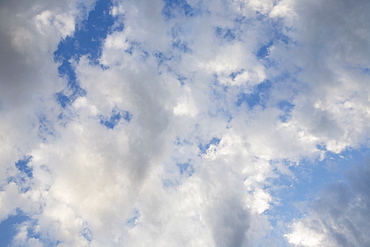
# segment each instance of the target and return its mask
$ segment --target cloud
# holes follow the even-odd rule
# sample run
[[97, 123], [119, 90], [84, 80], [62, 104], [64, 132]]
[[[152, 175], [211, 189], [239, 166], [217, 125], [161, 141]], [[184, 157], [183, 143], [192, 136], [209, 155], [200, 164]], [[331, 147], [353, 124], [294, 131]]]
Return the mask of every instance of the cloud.
[[2, 185], [6, 179], [5, 170], [9, 168], [9, 164], [18, 160], [23, 156], [28, 154], [35, 144], [40, 141], [38, 136], [41, 132], [37, 128], [40, 122], [47, 123], [41, 119], [51, 120], [57, 115], [55, 110], [54, 93], [63, 88], [64, 82], [58, 75], [58, 65], [54, 63], [52, 54], [56, 48], [60, 39], [74, 32], [75, 18], [79, 12], [73, 1], [66, 1], [62, 3], [50, 3], [45, 5], [46, 1], [36, 1], [32, 3], [25, 1], [1, 1], [1, 22], [0, 26], [1, 38], [0, 52], [2, 56], [0, 70], [0, 114], [2, 119], [0, 132], [2, 165], [0, 171]]
[[[1, 100], [2, 110], [6, 110], [11, 107], [24, 106], [20, 103], [32, 102], [32, 97], [45, 92], [49, 93], [57, 87], [61, 87], [61, 82], [57, 79], [56, 66], [53, 62], [53, 58], [50, 55], [56, 47], [61, 37], [64, 37], [74, 31], [75, 18], [76, 10], [68, 6], [68, 2], [61, 4], [49, 4], [49, 9], [44, 6], [44, 1], [38, 1], [33, 3], [33, 7], [28, 1], [21, 1], [14, 3], [11, 1], [2, 1], [1, 14], [1, 53], [3, 58], [1, 62]], [[53, 83], [49, 83], [52, 78]]]
[[369, 223], [365, 216], [369, 214], [369, 206], [370, 199], [368, 191], [369, 187], [369, 167], [367, 163], [366, 165], [357, 165], [348, 173], [348, 181], [343, 181], [331, 184], [327, 188], [320, 192], [319, 198], [312, 202], [307, 215], [300, 219], [295, 220], [292, 226], [292, 232], [286, 235], [289, 242], [296, 246], [367, 246], [370, 242], [367, 232], [370, 227]]
[[[293, 101], [295, 105], [290, 123], [300, 128], [306, 133], [313, 136], [325, 145], [327, 150], [338, 153], [349, 147], [365, 141], [363, 134], [367, 132], [367, 127], [361, 123], [368, 120], [367, 82], [369, 78], [369, 74], [365, 72], [370, 59], [362, 52], [369, 49], [368, 38], [370, 34], [363, 26], [367, 21], [366, 12], [369, 6], [367, 1], [328, 1], [324, 2], [314, 1], [302, 1], [298, 3], [286, 0], [279, 2], [271, 13], [272, 16], [283, 16], [287, 27], [292, 29], [284, 31], [292, 40], [294, 45], [289, 46], [278, 44], [270, 47], [270, 57], [276, 59], [286, 70], [295, 75], [295, 80], [299, 83], [291, 86], [298, 89], [298, 94]], [[285, 17], [283, 9], [288, 10]]]
[[[360, 26], [366, 9], [343, 1], [330, 5], [318, 2], [266, 1], [98, 1], [70, 1], [48, 4], [44, 1], [29, 3], [2, 2], [1, 50], [8, 58], [0, 74], [1, 122], [1, 139], [0, 201], [0, 221], [20, 210], [31, 218], [19, 225], [13, 245], [104, 246], [141, 245], [164, 246], [256, 246], [274, 242], [271, 223], [266, 213], [278, 199], [273, 196], [269, 188], [275, 186], [273, 180], [284, 174], [290, 174], [288, 165], [306, 158], [312, 161], [325, 157], [326, 151], [337, 152], [365, 143], [367, 139], [368, 102], [365, 84], [368, 74], [364, 73], [368, 58], [354, 47], [366, 49], [367, 31]], [[311, 220], [296, 221], [295, 229], [306, 229]], [[319, 241], [326, 241], [326, 237], [311, 229], [310, 233]], [[359, 191], [343, 188], [341, 192], [349, 193], [348, 200]], [[293, 232], [288, 239], [293, 243], [300, 235]], [[345, 14], [348, 8], [354, 16], [348, 19]], [[334, 47], [330, 45], [334, 39], [338, 41]]]

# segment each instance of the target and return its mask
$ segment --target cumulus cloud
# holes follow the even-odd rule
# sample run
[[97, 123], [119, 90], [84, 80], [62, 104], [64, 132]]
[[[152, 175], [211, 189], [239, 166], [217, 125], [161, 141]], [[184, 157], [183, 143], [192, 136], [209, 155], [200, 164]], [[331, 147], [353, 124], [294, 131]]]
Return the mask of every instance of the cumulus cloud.
[[64, 81], [58, 77], [58, 65], [54, 62], [53, 53], [62, 37], [73, 33], [76, 18], [79, 12], [73, 1], [66, 1], [59, 4], [55, 2], [45, 5], [46, 1], [38, 1], [31, 3], [27, 1], [1, 1], [1, 22], [0, 29], [1, 35], [0, 50], [1, 54], [0, 79], [0, 114], [2, 118], [0, 135], [1, 145], [1, 180], [5, 179], [4, 169], [8, 167], [10, 162], [16, 162], [29, 152], [33, 145], [39, 141], [38, 135], [39, 131], [35, 127], [43, 116], [53, 118], [56, 113], [50, 112], [55, 106], [54, 93], [64, 88]]
[[[370, 4], [366, 1], [304, 1], [296, 2], [287, 0], [279, 2], [276, 6], [276, 12], [273, 16], [283, 16], [286, 22], [292, 29], [286, 32], [296, 44], [286, 49], [271, 48], [271, 57], [277, 56], [283, 66], [287, 66], [285, 69], [297, 75], [295, 79], [302, 83], [298, 86], [304, 94], [298, 94], [294, 101], [295, 107], [292, 113], [291, 123], [302, 129], [306, 133], [315, 137], [330, 151], [339, 153], [347, 147], [366, 141], [362, 133], [367, 133], [367, 126], [363, 124], [368, 118], [368, 93], [366, 85], [370, 75], [366, 72], [370, 60], [363, 51], [369, 49], [369, 32], [364, 29], [364, 23], [368, 22], [366, 12]], [[284, 12], [280, 9], [290, 9]]]
[[[266, 213], [278, 199], [271, 194], [274, 179], [284, 174], [291, 174], [288, 167], [290, 163], [298, 164], [304, 157], [314, 162], [328, 151], [340, 153], [346, 148], [364, 144], [368, 137], [368, 100], [366, 86], [368, 57], [359, 50], [368, 48], [367, 31], [362, 25], [368, 18], [365, 13], [369, 8], [366, 3], [303, 1], [166, 1], [68, 1], [47, 3], [41, 0], [32, 3], [25, 1], [2, 1], [1, 6], [1, 51], [8, 60], [3, 59], [0, 74], [1, 124], [0, 221], [19, 211], [31, 217], [17, 227], [18, 233], [13, 239], [13, 246], [139, 246], [256, 246], [274, 243], [271, 223]], [[292, 243], [299, 243], [302, 228], [323, 243], [330, 238], [310, 228], [311, 217], [294, 223], [294, 230], [287, 239]], [[362, 190], [344, 189], [349, 193], [343, 207]], [[335, 185], [329, 192], [333, 195], [343, 187]], [[331, 204], [318, 201], [331, 211]], [[333, 220], [331, 227], [345, 223]], [[313, 217], [320, 218], [322, 214], [312, 212]]]

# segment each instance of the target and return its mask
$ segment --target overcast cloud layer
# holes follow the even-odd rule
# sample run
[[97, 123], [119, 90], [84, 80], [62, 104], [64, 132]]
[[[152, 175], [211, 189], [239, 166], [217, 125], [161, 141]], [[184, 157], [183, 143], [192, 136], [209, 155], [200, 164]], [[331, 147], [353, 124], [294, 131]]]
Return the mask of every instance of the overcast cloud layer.
[[[351, 152], [367, 153], [369, 147], [370, 123], [370, 1], [366, 0], [172, 0], [65, 0], [0, 1], [0, 222], [20, 214], [24, 219], [12, 226], [16, 231], [9, 241], [10, 246], [295, 246], [370, 246], [370, 229], [370, 175], [368, 162], [351, 160]], [[296, 197], [298, 184], [307, 180], [300, 167], [308, 167], [308, 172], [335, 164], [339, 160], [345, 164], [329, 172], [327, 182], [312, 182], [314, 196], [302, 194]], [[299, 213], [284, 214], [292, 207]]]

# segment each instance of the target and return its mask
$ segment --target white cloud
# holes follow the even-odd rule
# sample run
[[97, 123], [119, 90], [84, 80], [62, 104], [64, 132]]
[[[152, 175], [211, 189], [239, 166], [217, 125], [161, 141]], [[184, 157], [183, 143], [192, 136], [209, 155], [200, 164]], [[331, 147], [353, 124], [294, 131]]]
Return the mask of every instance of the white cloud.
[[[267, 244], [271, 228], [265, 213], [276, 200], [265, 187], [281, 173], [290, 174], [282, 161], [299, 163], [302, 158], [317, 159], [325, 153], [316, 146], [325, 144], [326, 150], [339, 153], [346, 148], [362, 144], [367, 140], [369, 109], [366, 82], [369, 76], [356, 69], [370, 62], [360, 49], [367, 49], [367, 32], [361, 25], [367, 9], [340, 0], [335, 12], [327, 3], [282, 1], [271, 1], [188, 1], [189, 6], [195, 10], [193, 16], [186, 16], [181, 9], [175, 10], [177, 17], [166, 21], [162, 12], [164, 1], [117, 1], [111, 11], [124, 25], [123, 29], [109, 33], [103, 44], [100, 65], [90, 63], [88, 55], [72, 62], [79, 82], [86, 93], [64, 110], [56, 104], [53, 94], [62, 90], [64, 81], [58, 77], [58, 64], [53, 63], [53, 54], [61, 38], [72, 35], [76, 24], [87, 15], [77, 11], [75, 1], [48, 5], [39, 0], [31, 6], [5, 2], [1, 17], [2, 53], [9, 57], [1, 74], [1, 149], [1, 193], [0, 219], [4, 219], [18, 208], [32, 216], [36, 226], [22, 225], [15, 240], [24, 245], [39, 246], [45, 241], [60, 241], [62, 246], [122, 246], [122, 242], [130, 246], [144, 245], [159, 246], [253, 246]], [[326, 243], [328, 237], [310, 227], [311, 217], [294, 223], [289, 242], [310, 245]], [[33, 156], [28, 166], [33, 168], [33, 178], [27, 180], [28, 192], [21, 192], [21, 185], [7, 182], [7, 178], [21, 173], [13, 165], [25, 155]], [[257, 97], [266, 97], [251, 108], [247, 102], [237, 103], [241, 95], [251, 95], [267, 78], [273, 85]], [[109, 119], [115, 111], [131, 113], [129, 120], [122, 118], [111, 129], [100, 122]], [[53, 130], [48, 138], [41, 138], [38, 115], [45, 114]], [[284, 112], [276, 106], [283, 99], [295, 104], [285, 122], [279, 118]], [[270, 64], [255, 54], [273, 39], [268, 56]], [[34, 227], [40, 233], [41, 241], [29, 235], [28, 229]], [[353, 18], [344, 17], [348, 6]], [[294, 41], [286, 44], [279, 35]], [[86, 3], [87, 10], [92, 9], [92, 0]], [[178, 164], [186, 164], [183, 172]], [[282, 33], [271, 35], [271, 30]]]

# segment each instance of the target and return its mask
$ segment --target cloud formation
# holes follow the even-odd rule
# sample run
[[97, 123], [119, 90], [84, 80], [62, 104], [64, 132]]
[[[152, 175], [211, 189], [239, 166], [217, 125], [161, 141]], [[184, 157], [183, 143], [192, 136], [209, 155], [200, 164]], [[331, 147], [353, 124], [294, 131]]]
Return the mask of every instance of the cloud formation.
[[331, 184], [321, 192], [319, 197], [313, 202], [312, 202], [307, 215], [302, 218], [295, 221], [292, 226], [293, 231], [287, 235], [288, 241], [296, 246], [367, 246], [370, 242], [370, 238], [366, 232], [370, 227], [366, 215], [369, 215], [369, 172], [369, 165], [357, 165], [348, 173], [349, 183], [341, 182]]
[[[2, 59], [0, 69], [0, 143], [0, 222], [20, 212], [29, 217], [17, 226], [17, 233], [12, 240], [12, 246], [165, 246], [254, 246], [287, 244], [282, 233], [278, 238], [267, 212], [280, 200], [272, 194], [280, 185], [276, 183], [281, 176], [295, 177], [289, 167], [306, 159], [313, 163], [325, 159], [328, 152], [340, 153], [349, 148], [367, 147], [369, 112], [368, 86], [370, 61], [365, 51], [370, 49], [370, 33], [366, 28], [370, 7], [368, 1], [300, 1], [284, 0], [222, 1], [170, 0], [138, 1], [40, 1], [1, 1], [0, 6], [0, 46]], [[293, 231], [286, 236], [288, 243], [305, 246], [361, 244], [369, 242], [365, 230], [370, 228], [363, 216], [368, 212], [367, 168], [356, 168], [347, 185], [338, 183], [323, 192], [324, 196], [314, 202], [308, 217], [294, 220]]]

